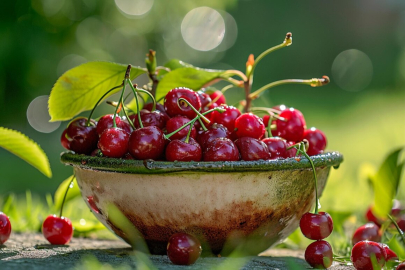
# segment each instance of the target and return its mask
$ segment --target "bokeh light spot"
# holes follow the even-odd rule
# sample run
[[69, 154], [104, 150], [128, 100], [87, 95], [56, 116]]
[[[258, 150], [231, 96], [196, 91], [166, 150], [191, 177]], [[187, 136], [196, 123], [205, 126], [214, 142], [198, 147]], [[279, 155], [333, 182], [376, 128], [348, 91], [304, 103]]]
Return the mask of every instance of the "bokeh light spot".
[[137, 16], [143, 15], [150, 11], [153, 5], [154, 1], [155, 0], [115, 0], [115, 2], [117, 6], [120, 10], [126, 14], [130, 15]]
[[373, 73], [373, 65], [369, 57], [363, 52], [356, 49], [351, 49], [342, 52], [336, 57], [332, 65], [332, 75], [334, 80], [339, 87], [347, 91], [355, 92], [360, 91], [364, 89], [368, 86], [372, 79]]
[[232, 15], [226, 12], [222, 12], [225, 23], [225, 35], [222, 42], [221, 43], [215, 50], [216, 51], [223, 51], [227, 50], [232, 47], [235, 43], [237, 38], [238, 33], [238, 29], [236, 21]]
[[225, 22], [223, 18], [219, 12], [211, 8], [207, 7], [198, 7], [188, 12], [184, 18], [181, 25], [181, 30], [182, 36], [185, 42], [191, 47], [196, 50], [203, 51], [208, 51], [213, 49], [220, 45], [224, 38], [225, 32]]
[[49, 122], [51, 118], [48, 111], [48, 102], [49, 96], [45, 95], [43, 96], [39, 96], [34, 99], [29, 105], [27, 111], [27, 118], [30, 125], [36, 130], [43, 133], [49, 133], [54, 131], [60, 126], [61, 122]]

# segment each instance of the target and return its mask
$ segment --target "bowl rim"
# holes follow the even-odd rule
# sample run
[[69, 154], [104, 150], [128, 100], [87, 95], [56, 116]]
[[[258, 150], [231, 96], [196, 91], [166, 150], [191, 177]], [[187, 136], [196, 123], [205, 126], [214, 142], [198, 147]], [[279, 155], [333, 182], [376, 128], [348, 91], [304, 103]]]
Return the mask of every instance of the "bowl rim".
[[[302, 156], [290, 158], [269, 160], [247, 161], [234, 161], [212, 162], [201, 161], [197, 162], [177, 162], [146, 160], [133, 160], [118, 158], [112, 158], [81, 155], [70, 151], [61, 153], [61, 163], [78, 168], [121, 173], [140, 174], [161, 174], [175, 172], [215, 172], [219, 173], [228, 172], [267, 171], [278, 171], [306, 169], [311, 168], [311, 164], [306, 158]], [[343, 155], [336, 151], [328, 152], [310, 157], [316, 167], [331, 167], [338, 168], [343, 161]]]

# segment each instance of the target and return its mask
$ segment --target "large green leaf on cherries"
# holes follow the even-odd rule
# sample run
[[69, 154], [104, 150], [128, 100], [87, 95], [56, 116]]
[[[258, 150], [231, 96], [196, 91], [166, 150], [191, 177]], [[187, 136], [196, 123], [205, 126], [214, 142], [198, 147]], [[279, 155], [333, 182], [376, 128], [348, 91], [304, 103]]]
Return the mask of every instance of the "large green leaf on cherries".
[[219, 70], [215, 70], [203, 69], [192, 67], [181, 67], [173, 70], [165, 75], [161, 80], [158, 85], [156, 93], [156, 99], [158, 100], [163, 97], [172, 89], [178, 87], [186, 87], [196, 91], [207, 85], [217, 79], [225, 77], [229, 77], [231, 75], [226, 75], [225, 71]]
[[[66, 194], [66, 196], [65, 203], [81, 195], [80, 190], [78, 186], [76, 178], [72, 175], [73, 176], [70, 176], [61, 183], [55, 193], [54, 198], [54, 205], [56, 209], [60, 209], [61, 205], [62, 207], [63, 200]], [[68, 188], [69, 187], [67, 194], [66, 193], [66, 191]], [[72, 177], [73, 179], [74, 177], [73, 182], [72, 181]]]
[[400, 181], [402, 170], [405, 164], [399, 162], [399, 156], [402, 148], [396, 150], [389, 154], [385, 160], [384, 160], [376, 174], [370, 177], [374, 192], [374, 201], [372, 209], [374, 214], [382, 218], [386, 218], [390, 212], [392, 207], [392, 202], [395, 197], [397, 193]]
[[[64, 73], [57, 81], [52, 89], [49, 100], [49, 112], [51, 117], [51, 121], [58, 121], [69, 120], [81, 112], [92, 109], [100, 98], [110, 89], [121, 84], [124, 78], [127, 66], [125, 65], [109, 62], [89, 62], [71, 69]], [[146, 70], [138, 67], [132, 67], [130, 75], [131, 80], [146, 72]], [[120, 90], [119, 87], [104, 97], [104, 99]]]
[[48, 177], [52, 177], [52, 174], [48, 158], [45, 153], [39, 145], [25, 135], [17, 131], [1, 127], [0, 126], [0, 147], [5, 149], [19, 157], [37, 169], [42, 173]]

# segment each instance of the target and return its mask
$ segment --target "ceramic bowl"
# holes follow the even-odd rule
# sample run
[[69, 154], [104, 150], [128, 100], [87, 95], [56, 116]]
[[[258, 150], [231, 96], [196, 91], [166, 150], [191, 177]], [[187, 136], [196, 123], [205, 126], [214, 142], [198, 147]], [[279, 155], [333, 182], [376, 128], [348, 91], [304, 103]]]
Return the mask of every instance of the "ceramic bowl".
[[[112, 203], [129, 219], [142, 235], [152, 254], [165, 254], [167, 242], [170, 236], [178, 232], [186, 232], [197, 236], [206, 244], [204, 248], [210, 250], [215, 254], [227, 254], [238, 246], [252, 254], [256, 254], [283, 240], [298, 227], [300, 218], [303, 214], [311, 209], [314, 204], [315, 193], [313, 174], [309, 161], [303, 157], [274, 160], [227, 162], [172, 162], [145, 160], [131, 160], [85, 156], [68, 152], [62, 154], [61, 159], [64, 164], [73, 166], [83, 198], [98, 219], [124, 241], [130, 242], [126, 234], [109, 220], [107, 206]], [[330, 152], [311, 157], [316, 168], [319, 195], [324, 190], [331, 167], [337, 168], [343, 160], [343, 156], [337, 152]]]

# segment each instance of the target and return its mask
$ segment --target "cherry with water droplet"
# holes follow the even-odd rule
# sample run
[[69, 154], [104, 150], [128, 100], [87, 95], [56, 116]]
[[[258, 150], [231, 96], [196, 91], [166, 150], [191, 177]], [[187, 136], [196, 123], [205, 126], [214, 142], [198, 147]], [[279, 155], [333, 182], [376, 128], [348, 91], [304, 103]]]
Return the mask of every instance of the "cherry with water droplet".
[[238, 138], [245, 137], [250, 137], [258, 139], [261, 139], [265, 133], [266, 129], [261, 118], [251, 113], [245, 113], [241, 115], [235, 120], [236, 137], [237, 136]]
[[167, 93], [165, 97], [164, 106], [167, 113], [172, 117], [179, 115], [187, 116], [190, 119], [194, 118], [197, 114], [194, 111], [189, 105], [184, 102], [178, 102], [179, 99], [182, 98], [186, 100], [198, 111], [200, 110], [201, 106], [201, 102], [197, 93], [191, 89], [185, 88], [174, 88]]
[[383, 247], [378, 243], [371, 241], [361, 241], [356, 243], [353, 248], [351, 254], [351, 258], [354, 267], [358, 270], [373, 270], [373, 262], [372, 258], [374, 258], [375, 263], [382, 268], [385, 264], [386, 253]]
[[333, 222], [331, 217], [328, 213], [324, 212], [319, 212], [318, 214], [306, 212], [301, 218], [300, 223], [300, 228], [304, 236], [310, 239], [315, 240], [321, 240], [327, 237], [332, 233], [333, 229]]
[[55, 215], [49, 215], [45, 220], [42, 225], [42, 232], [45, 238], [53, 245], [64, 245], [70, 242], [73, 235], [73, 229], [71, 221], [65, 217], [58, 217]]
[[200, 145], [194, 139], [190, 137], [188, 141], [189, 142], [186, 142], [186, 138], [184, 138], [180, 140], [176, 139], [177, 140], [172, 140], [167, 146], [165, 151], [166, 155], [166, 160], [169, 161], [200, 161], [202, 158], [202, 150]]
[[101, 135], [98, 144], [98, 148], [100, 149], [104, 156], [116, 158], [119, 158], [125, 155], [128, 151], [128, 143], [130, 134], [122, 129], [118, 128], [107, 128]]
[[261, 160], [266, 160], [270, 159], [270, 154], [268, 150], [267, 145], [263, 142], [257, 139], [249, 137], [244, 137], [237, 139], [235, 142], [236, 146], [237, 146], [241, 156], [241, 159], [247, 161]]
[[304, 132], [306, 128], [306, 123], [303, 115], [300, 111], [293, 108], [289, 108], [284, 110], [280, 112], [279, 116], [285, 120], [278, 119], [275, 121], [276, 125], [276, 129], [271, 132], [275, 136], [282, 137], [288, 141], [299, 142], [303, 140], [304, 136]]
[[320, 130], [313, 127], [304, 131], [304, 139], [308, 140], [309, 146], [307, 150], [307, 154], [310, 156], [317, 155], [323, 153], [324, 149], [325, 149], [327, 144], [327, 140], [325, 134]]
[[236, 161], [240, 160], [240, 154], [238, 149], [234, 142], [228, 138], [216, 138], [208, 143], [203, 155], [203, 160], [206, 161]]
[[161, 157], [164, 152], [165, 146], [165, 138], [163, 133], [158, 127], [154, 126], [146, 127], [134, 130], [130, 136], [128, 146], [128, 150], [131, 155], [136, 159], [140, 160], [153, 159], [155, 160]]
[[367, 240], [376, 242], [380, 242], [382, 237], [381, 232], [376, 224], [372, 223], [368, 223], [364, 225], [363, 225], [356, 229], [356, 230], [352, 238], [352, 244], [354, 245], [359, 242], [362, 241]]

